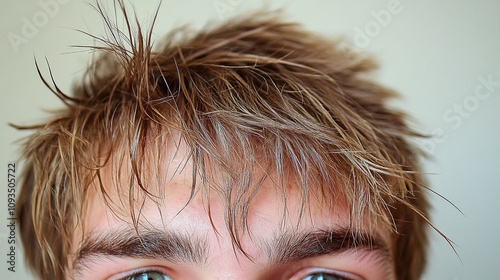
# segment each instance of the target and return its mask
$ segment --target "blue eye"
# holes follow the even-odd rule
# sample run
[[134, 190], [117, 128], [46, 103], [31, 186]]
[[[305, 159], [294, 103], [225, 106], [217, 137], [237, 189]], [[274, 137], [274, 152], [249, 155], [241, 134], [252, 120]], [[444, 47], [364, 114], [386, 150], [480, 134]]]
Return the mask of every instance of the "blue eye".
[[303, 280], [348, 280], [345, 278], [340, 277], [332, 274], [324, 273], [316, 273], [309, 275], [304, 278], [300, 279]]
[[152, 272], [144, 272], [133, 275], [122, 280], [173, 280], [173, 279], [166, 275], [162, 273], [158, 272], [150, 271]]

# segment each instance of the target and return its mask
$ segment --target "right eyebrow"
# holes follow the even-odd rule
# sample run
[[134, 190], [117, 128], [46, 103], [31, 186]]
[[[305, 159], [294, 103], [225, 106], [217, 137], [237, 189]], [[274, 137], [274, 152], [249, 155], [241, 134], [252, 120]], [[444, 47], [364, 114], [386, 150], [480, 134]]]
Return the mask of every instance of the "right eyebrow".
[[169, 232], [154, 230], [147, 230], [141, 229], [137, 231], [133, 229], [119, 230], [121, 229], [116, 229], [109, 231], [89, 234], [84, 240], [77, 252], [76, 257], [73, 263], [73, 269], [75, 273], [79, 273], [90, 265], [95, 262], [96, 258], [110, 256], [120, 257], [141, 258], [162, 259], [173, 262], [180, 262], [198, 264], [202, 264], [206, 263], [207, 257], [207, 241], [200, 238], [189, 237], [175, 232]]
[[365, 256], [372, 253], [379, 258], [381, 264], [387, 266], [392, 262], [388, 246], [379, 236], [362, 231], [358, 231], [354, 232], [348, 228], [341, 228], [331, 229], [319, 229], [309, 232], [304, 232], [288, 231], [282, 234], [278, 237], [270, 244], [266, 244], [266, 248], [272, 248], [272, 250], [268, 250], [268, 254], [275, 266], [281, 264], [291, 263], [305, 259], [331, 254], [336, 254], [347, 251], [356, 251], [358, 255]]

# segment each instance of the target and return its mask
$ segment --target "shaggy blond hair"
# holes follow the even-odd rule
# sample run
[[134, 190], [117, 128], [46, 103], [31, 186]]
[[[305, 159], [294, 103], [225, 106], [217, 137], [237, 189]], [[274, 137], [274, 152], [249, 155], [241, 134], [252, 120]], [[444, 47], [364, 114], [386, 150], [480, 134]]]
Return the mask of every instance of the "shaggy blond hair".
[[[358, 229], [366, 216], [384, 227], [392, 229], [391, 239], [397, 279], [418, 279], [425, 265], [427, 214], [428, 207], [423, 180], [417, 162], [417, 153], [407, 140], [417, 135], [406, 126], [403, 115], [387, 107], [386, 102], [396, 93], [366, 78], [366, 74], [377, 67], [372, 60], [339, 46], [338, 42], [327, 40], [302, 29], [299, 25], [281, 21], [277, 16], [253, 16], [241, 20], [226, 22], [221, 26], [179, 39], [180, 30], [168, 36], [160, 49], [152, 50], [151, 33], [145, 34], [139, 27], [135, 34], [129, 24], [128, 34], [121, 33], [109, 18], [105, 18], [112, 35], [98, 48], [102, 52], [71, 96], [64, 94], [54, 85], [47, 84], [66, 105], [50, 122], [32, 128], [36, 132], [26, 141], [24, 182], [18, 204], [21, 234], [29, 265], [43, 279], [64, 279], [69, 277], [69, 260], [75, 229], [80, 226], [90, 185], [100, 181], [100, 171], [115, 154], [130, 167], [130, 194], [137, 192], [152, 196], [151, 184], [145, 184], [144, 179], [162, 164], [157, 157], [155, 166], [142, 158], [151, 150], [161, 149], [161, 144], [175, 132], [188, 147], [193, 165], [193, 195], [201, 188], [220, 193], [226, 204], [226, 222], [236, 248], [241, 249], [239, 239], [246, 229], [247, 210], [263, 179], [256, 174], [276, 174], [273, 179], [286, 197], [285, 186], [291, 179], [300, 186], [303, 203], [302, 213], [306, 211], [310, 194], [317, 191], [330, 205], [342, 196], [349, 206], [352, 228]], [[107, 197], [110, 190], [100, 184], [103, 197]], [[137, 223], [137, 212], [131, 211], [131, 218]], [[216, 181], [210, 174], [222, 174]], [[134, 209], [134, 200], [130, 199], [130, 209]], [[128, 16], [120, 1], [124, 16]]]

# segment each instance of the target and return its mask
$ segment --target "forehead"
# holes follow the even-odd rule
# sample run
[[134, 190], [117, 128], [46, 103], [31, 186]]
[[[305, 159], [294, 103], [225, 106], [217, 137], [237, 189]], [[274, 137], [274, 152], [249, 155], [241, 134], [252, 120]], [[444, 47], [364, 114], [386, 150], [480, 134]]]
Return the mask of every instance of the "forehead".
[[[87, 196], [84, 222], [89, 231], [107, 222], [133, 225], [131, 213], [145, 215], [156, 216], [155, 221], [161, 223], [168, 223], [171, 227], [178, 223], [182, 223], [185, 217], [200, 219], [198, 226], [212, 228], [213, 221], [221, 221], [219, 228], [224, 228], [223, 222], [227, 217], [227, 209], [233, 207], [235, 202], [242, 203], [247, 208], [249, 224], [253, 224], [253, 220], [262, 220], [258, 223], [267, 223], [286, 224], [290, 227], [310, 227], [313, 223], [320, 222], [315, 216], [322, 216], [322, 222], [349, 225], [348, 203], [340, 195], [333, 200], [324, 198], [321, 193], [312, 191], [305, 195], [299, 183], [294, 180], [284, 180], [274, 174], [270, 174], [261, 166], [255, 166], [254, 178], [250, 179], [246, 193], [238, 193], [231, 197], [230, 189], [235, 182], [227, 179], [235, 174], [214, 174], [215, 169], [208, 166], [205, 170], [208, 174], [199, 174], [193, 176], [194, 169], [193, 162], [190, 157], [191, 152], [185, 143], [177, 138], [172, 138], [160, 147], [146, 149], [140, 160], [142, 164], [140, 172], [136, 173], [129, 162], [120, 153], [115, 153], [100, 171], [99, 181], [95, 179]], [[205, 175], [209, 178], [202, 178]]]
[[[327, 228], [333, 225], [345, 228], [351, 226], [350, 205], [340, 191], [333, 198], [311, 187], [306, 193], [303, 186], [292, 176], [267, 173], [264, 162], [255, 167], [254, 178], [239, 178], [248, 181], [247, 189], [239, 193], [230, 191], [243, 183], [233, 179], [238, 174], [221, 174], [220, 169], [215, 169], [208, 165], [205, 169], [196, 171], [191, 158], [192, 152], [179, 134], [170, 134], [171, 137], [150, 139], [139, 157], [140, 170], [135, 169], [122, 151], [115, 151], [100, 171], [99, 179], [94, 181], [87, 197], [87, 205], [83, 219], [85, 231], [79, 234], [84, 237], [86, 232], [93, 232], [105, 227], [132, 226], [144, 223], [160, 228], [167, 225], [171, 228], [191, 225], [183, 230], [198, 231], [214, 230], [217, 232], [224, 231], [232, 214], [236, 215], [236, 221], [249, 226], [248, 230], [258, 232], [261, 228], [272, 229], [273, 234], [299, 228], [305, 229], [318, 227]], [[387, 235], [380, 229], [374, 229], [377, 235]], [[368, 220], [363, 229], [372, 228]], [[232, 213], [241, 210], [245, 213]], [[188, 222], [194, 219], [196, 223]]]

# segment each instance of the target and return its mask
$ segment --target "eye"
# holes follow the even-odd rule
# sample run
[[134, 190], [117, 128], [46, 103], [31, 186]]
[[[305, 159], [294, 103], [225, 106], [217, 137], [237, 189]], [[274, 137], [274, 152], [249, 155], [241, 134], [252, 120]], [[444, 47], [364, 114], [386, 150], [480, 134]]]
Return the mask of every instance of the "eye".
[[349, 279], [332, 274], [326, 273], [314, 273], [303, 278], [300, 280], [349, 280]]
[[152, 271], [143, 271], [145, 272], [140, 272], [130, 276], [120, 279], [121, 280], [173, 280], [172, 278], [160, 272]]
[[362, 280], [365, 279], [355, 274], [342, 271], [335, 270], [322, 268], [306, 268], [300, 270], [293, 275], [289, 280]]

